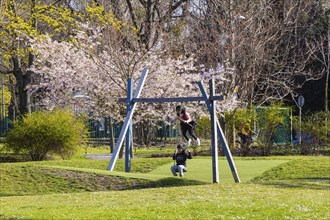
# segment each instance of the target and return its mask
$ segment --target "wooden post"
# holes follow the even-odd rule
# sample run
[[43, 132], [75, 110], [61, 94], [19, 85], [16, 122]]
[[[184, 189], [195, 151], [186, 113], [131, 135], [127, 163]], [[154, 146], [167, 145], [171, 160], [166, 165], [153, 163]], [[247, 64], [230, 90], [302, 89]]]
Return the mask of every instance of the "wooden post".
[[[131, 119], [128, 126], [128, 130], [126, 134], [126, 139], [125, 158], [125, 172], [130, 172], [131, 162], [130, 152], [131, 148], [132, 138], [132, 121]], [[127, 108], [126, 112], [128, 116], [128, 112], [132, 109], [133, 89], [133, 80], [134, 79], [130, 78], [128, 80], [127, 100]]]
[[[220, 142], [225, 154], [229, 165], [233, 176], [236, 183], [240, 183], [240, 179], [233, 159], [228, 145], [221, 127], [217, 119], [216, 121], [217, 125], [217, 129], [218, 135]], [[199, 80], [198, 84], [206, 105], [209, 111], [210, 113], [211, 111], [210, 101], [202, 82], [200, 81]]]
[[219, 178], [218, 159], [218, 153], [217, 134], [216, 115], [216, 101], [212, 99], [215, 94], [214, 84], [214, 80], [212, 78], [209, 82], [210, 94], [210, 102], [211, 112], [210, 110], [211, 117], [211, 121], [212, 141], [212, 167], [213, 179], [213, 183], [219, 183]]

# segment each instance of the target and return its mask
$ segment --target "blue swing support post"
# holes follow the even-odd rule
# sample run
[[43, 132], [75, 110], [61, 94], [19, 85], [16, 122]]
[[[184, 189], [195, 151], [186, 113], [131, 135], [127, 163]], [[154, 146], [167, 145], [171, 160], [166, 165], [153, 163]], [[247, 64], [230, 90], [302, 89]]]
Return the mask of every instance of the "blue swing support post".
[[[115, 164], [119, 154], [124, 138], [131, 123], [133, 114], [135, 110], [136, 106], [136, 102], [128, 101], [127, 102], [127, 106], [129, 106], [129, 109], [127, 110], [127, 114], [118, 139], [112, 156], [108, 168], [109, 171], [113, 171], [114, 167]], [[145, 68], [142, 73], [142, 75], [139, 81], [136, 91], [134, 95], [134, 98], [139, 98], [140, 95], [142, 91], [143, 86], [146, 80], [146, 78], [148, 74], [148, 69]], [[130, 163], [130, 161], [125, 161], [125, 167], [128, 167], [127, 163], [131, 164]]]
[[137, 103], [142, 102], [179, 102], [204, 101], [210, 113], [211, 117], [212, 141], [212, 165], [213, 183], [219, 183], [218, 154], [217, 138], [218, 138], [223, 148], [236, 184], [240, 182], [237, 170], [223, 132], [217, 119], [216, 112], [216, 100], [223, 100], [223, 96], [215, 96], [214, 81], [210, 79], [210, 96], [207, 95], [202, 82], [197, 82], [203, 97], [187, 97], [165, 98], [139, 98], [148, 74], [148, 69], [145, 68], [142, 73], [133, 97], [133, 79], [129, 77], [128, 82], [127, 98], [120, 98], [119, 102], [126, 102], [127, 109], [126, 112], [127, 114], [112, 155], [108, 168], [109, 171], [113, 171], [117, 158], [118, 160], [119, 153], [123, 143], [124, 138], [126, 138], [125, 157], [125, 172], [130, 172], [131, 161], [130, 152], [132, 141], [133, 132], [132, 129], [132, 119]]
[[[125, 151], [125, 172], [130, 172], [131, 164], [131, 157], [130, 155], [133, 138], [132, 136], [133, 134], [133, 124], [131, 119], [128, 124], [128, 130], [126, 133], [126, 141], [125, 146], [126, 144]], [[128, 115], [129, 112], [132, 108], [133, 90], [133, 79], [131, 78], [128, 79], [127, 99], [127, 107], [126, 114]]]
[[[238, 182], [239, 184], [240, 180], [234, 161], [227, 142], [224, 134], [215, 113], [215, 120], [216, 124], [217, 134], [218, 137], [225, 154], [234, 179], [237, 184]], [[214, 96], [213, 98], [208, 96], [205, 89], [204, 90], [203, 82], [199, 80], [198, 85], [200, 90], [205, 101], [206, 106], [210, 113], [212, 111], [211, 106], [210, 99], [214, 99]]]
[[211, 118], [211, 132], [212, 136], [211, 140], [212, 146], [212, 169], [213, 179], [213, 183], [219, 183], [219, 178], [218, 159], [218, 153], [217, 136], [216, 117], [216, 100], [212, 100], [215, 95], [214, 81], [213, 79], [209, 81], [210, 97], [210, 108], [209, 110]]

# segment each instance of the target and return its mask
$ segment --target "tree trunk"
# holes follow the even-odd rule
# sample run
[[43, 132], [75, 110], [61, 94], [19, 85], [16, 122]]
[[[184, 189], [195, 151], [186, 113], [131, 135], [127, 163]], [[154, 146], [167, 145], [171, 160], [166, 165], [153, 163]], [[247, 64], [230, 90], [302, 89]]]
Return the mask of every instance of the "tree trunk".
[[31, 111], [30, 104], [30, 95], [26, 87], [28, 85], [31, 83], [31, 73], [30, 71], [24, 72], [21, 67], [20, 63], [17, 59], [13, 58], [12, 61], [13, 59], [14, 68], [13, 73], [16, 79], [17, 83], [17, 88], [19, 104], [18, 103], [19, 114], [21, 115], [32, 112]]
[[[31, 113], [31, 109], [30, 100], [31, 96], [30, 92], [27, 88], [27, 86], [31, 84], [32, 80], [32, 71], [28, 70], [23, 70], [21, 61], [21, 57], [19, 55], [17, 56], [12, 58], [13, 66], [14, 67], [13, 72], [17, 82], [17, 89], [18, 97], [19, 105], [18, 103], [19, 114], [22, 115], [27, 113]], [[33, 65], [36, 56], [31, 53], [29, 53], [28, 58], [28, 67], [27, 69]], [[33, 9], [35, 8], [36, 4], [36, 0], [31, 0], [31, 15], [33, 15]], [[38, 19], [34, 18], [31, 24], [33, 28], [37, 29], [37, 20]], [[13, 13], [17, 13], [14, 5], [11, 5]], [[16, 49], [20, 47], [17, 43], [16, 47]]]
[[329, 110], [329, 82], [330, 66], [329, 62], [330, 58], [330, 25], [329, 18], [330, 20], [330, 15], [329, 0], [327, 0], [326, 3], [328, 7], [326, 11], [326, 16], [328, 20], [328, 39], [328, 46], [327, 61], [328, 59], [327, 68], [326, 78], [325, 93], [325, 112], [328, 112]]

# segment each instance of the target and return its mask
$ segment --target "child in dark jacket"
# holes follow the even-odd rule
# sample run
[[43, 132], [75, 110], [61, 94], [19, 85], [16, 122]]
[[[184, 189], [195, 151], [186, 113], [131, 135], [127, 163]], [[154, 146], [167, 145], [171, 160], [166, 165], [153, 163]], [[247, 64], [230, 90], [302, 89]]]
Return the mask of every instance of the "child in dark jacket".
[[182, 177], [184, 176], [183, 172], [186, 171], [187, 171], [186, 164], [186, 160], [188, 159], [192, 159], [192, 156], [190, 151], [188, 148], [188, 153], [186, 153], [186, 151], [183, 145], [181, 144], [179, 144], [174, 154], [173, 155], [173, 160], [176, 160], [176, 165], [171, 166], [172, 175], [177, 176], [176, 172], [179, 172], [180, 177]]

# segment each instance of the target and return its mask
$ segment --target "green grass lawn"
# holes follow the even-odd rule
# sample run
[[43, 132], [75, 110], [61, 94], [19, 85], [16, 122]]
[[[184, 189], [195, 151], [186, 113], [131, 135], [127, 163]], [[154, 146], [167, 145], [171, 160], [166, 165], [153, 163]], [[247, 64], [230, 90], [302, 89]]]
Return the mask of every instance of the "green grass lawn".
[[204, 158], [196, 157], [188, 161], [188, 170], [184, 178], [176, 177], [170, 177], [171, 158], [141, 158], [132, 160], [132, 173], [123, 173], [123, 161], [119, 159], [114, 172], [105, 171], [109, 161], [76, 160], [66, 161], [53, 161], [18, 163], [6, 163], [0, 164], [1, 183], [0, 188], [0, 219], [7, 219], [330, 219], [330, 157], [311, 157], [279, 157], [257, 158], [234, 158], [242, 183], [238, 184], [234, 183], [228, 167], [227, 161], [223, 158], [219, 159], [220, 184], [206, 183], [212, 181], [211, 158]]
[[15, 197], [1, 197], [1, 218], [16, 219], [118, 219], [325, 219], [329, 218], [329, 198], [324, 191], [316, 190], [305, 190], [297, 188], [284, 189], [286, 188], [269, 187], [255, 184], [228, 184], [212, 185], [146, 189], [127, 191], [100, 192], [88, 193], [77, 193]]
[[[212, 183], [212, 171], [211, 158], [197, 159], [188, 160], [189, 169], [184, 178], [172, 177], [169, 166], [173, 165], [171, 158], [137, 158], [132, 161], [132, 173], [123, 173], [124, 161], [119, 159], [114, 173], [106, 170], [109, 161], [89, 160], [62, 160], [35, 162], [15, 163], [5, 163], [0, 165], [0, 169], [2, 176], [2, 186], [0, 189], [0, 195], [30, 195], [44, 193], [60, 193], [94, 191], [98, 191], [112, 189], [135, 188], [148, 188], [153, 186], [182, 185], [186, 185], [208, 183]], [[263, 160], [237, 160], [236, 163], [242, 182], [250, 180], [260, 175], [265, 171], [282, 163], [287, 162], [286, 160]], [[233, 183], [234, 181], [226, 160], [222, 159], [219, 162], [221, 182]], [[123, 187], [116, 187], [119, 183]], [[151, 170], [151, 172], [141, 172]], [[102, 178], [106, 179], [101, 182]]]
[[[287, 160], [237, 160], [235, 162], [240, 178], [241, 182], [246, 182], [260, 175], [267, 170], [277, 166], [283, 163], [288, 162]], [[185, 178], [199, 181], [211, 183], [213, 182], [212, 171], [212, 161], [210, 157], [205, 159], [192, 159], [187, 161], [187, 166], [188, 172], [184, 172]], [[219, 159], [219, 176], [220, 182], [229, 183], [234, 182], [234, 180], [230, 169], [227, 160], [223, 159]], [[170, 167], [174, 163], [170, 163], [163, 165], [150, 172], [152, 174], [157, 174], [171, 176]]]

